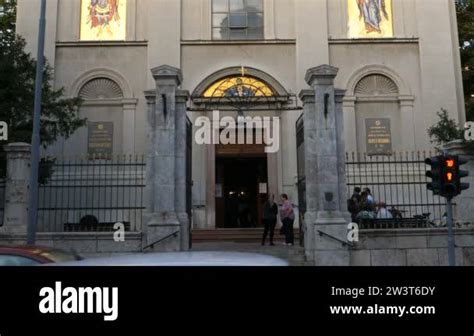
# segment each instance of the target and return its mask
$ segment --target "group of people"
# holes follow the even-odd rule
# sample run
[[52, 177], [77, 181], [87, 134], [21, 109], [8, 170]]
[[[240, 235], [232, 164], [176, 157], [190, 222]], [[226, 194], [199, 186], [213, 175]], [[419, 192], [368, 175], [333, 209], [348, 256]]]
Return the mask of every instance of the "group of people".
[[351, 197], [348, 201], [348, 210], [351, 214], [352, 222], [357, 223], [364, 219], [383, 219], [392, 218], [392, 214], [387, 208], [386, 204], [383, 202], [376, 202], [374, 198], [370, 189], [368, 188], [361, 189], [360, 187], [356, 187]]
[[[280, 196], [281, 204], [280, 208], [274, 200], [273, 195], [269, 197], [265, 203], [263, 210], [263, 217], [264, 231], [262, 239], [262, 245], [265, 245], [267, 237], [269, 235], [270, 242], [270, 246], [274, 246], [274, 233], [279, 213], [282, 226], [280, 233], [285, 236], [285, 245], [293, 246], [294, 242], [294, 230], [293, 226], [295, 218], [295, 214], [293, 206], [289, 201], [287, 193]], [[348, 210], [351, 214], [352, 222], [357, 223], [364, 219], [385, 219], [392, 218], [392, 214], [387, 208], [385, 202], [376, 202], [371, 190], [368, 188], [361, 189], [360, 187], [356, 187], [351, 197], [348, 201]]]
[[264, 206], [263, 211], [263, 215], [264, 231], [262, 239], [262, 245], [265, 245], [268, 234], [270, 239], [270, 246], [274, 246], [274, 233], [277, 222], [278, 212], [280, 215], [280, 219], [282, 223], [282, 227], [279, 233], [285, 236], [285, 245], [292, 246], [294, 243], [294, 231], [293, 226], [295, 218], [295, 214], [294, 209], [288, 198], [288, 194], [282, 194], [280, 197], [281, 203], [280, 210], [274, 200], [273, 195], [269, 197]]

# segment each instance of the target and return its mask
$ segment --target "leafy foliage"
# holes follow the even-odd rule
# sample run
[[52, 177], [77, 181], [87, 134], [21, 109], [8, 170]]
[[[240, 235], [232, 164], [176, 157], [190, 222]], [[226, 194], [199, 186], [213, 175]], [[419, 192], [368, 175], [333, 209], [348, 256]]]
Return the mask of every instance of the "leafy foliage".
[[449, 118], [447, 110], [441, 109], [437, 114], [439, 118], [439, 121], [428, 129], [428, 134], [431, 138], [431, 142], [439, 146], [446, 144], [454, 140], [463, 139], [463, 131], [459, 129], [457, 122], [453, 119]]
[[474, 44], [474, 0], [466, 0], [457, 3], [457, 13], [460, 48], [461, 59], [463, 78], [464, 91], [466, 106], [466, 114], [468, 120], [474, 121]]
[[[25, 51], [26, 41], [15, 33], [16, 5], [16, 0], [0, 0], [0, 120], [7, 122], [8, 126], [9, 143], [16, 142], [23, 142], [30, 143], [32, 135], [36, 66], [36, 61]], [[60, 137], [68, 138], [79, 128], [85, 125], [86, 120], [78, 117], [77, 109], [81, 102], [80, 98], [64, 98], [64, 89], [54, 89], [52, 85], [53, 81], [53, 69], [46, 63], [44, 70], [44, 79], [42, 89], [42, 106], [40, 128], [41, 143], [44, 148], [53, 143]], [[4, 175], [4, 161], [0, 166], [0, 177]], [[0, 142], [0, 153], [5, 142]]]

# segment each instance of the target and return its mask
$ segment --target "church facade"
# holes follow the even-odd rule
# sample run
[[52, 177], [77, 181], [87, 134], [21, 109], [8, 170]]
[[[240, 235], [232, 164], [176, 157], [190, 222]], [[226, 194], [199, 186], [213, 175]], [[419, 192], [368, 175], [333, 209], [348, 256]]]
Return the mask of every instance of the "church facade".
[[[246, 206], [258, 216], [263, 195], [287, 194], [298, 205], [297, 122], [303, 110], [298, 93], [309, 88], [305, 78], [307, 70], [324, 63], [339, 69], [334, 86], [345, 91], [343, 103], [345, 151], [389, 155], [394, 152], [431, 149], [426, 129], [436, 122], [436, 112], [444, 108], [460, 123], [464, 122], [464, 109], [454, 1], [400, 0], [78, 0], [47, 0], [46, 57], [54, 69], [54, 86], [65, 88], [67, 96], [83, 98], [79, 113], [88, 119], [88, 126], [78, 131], [68, 140], [60, 140], [44, 154], [56, 156], [103, 153], [116, 154], [147, 154], [147, 100], [144, 93], [157, 85], [150, 70], [164, 64], [180, 69], [182, 74], [180, 89], [190, 91], [187, 114], [195, 132], [199, 131], [199, 121], [207, 117], [217, 130], [223, 127], [213, 117], [218, 110], [221, 117], [243, 118], [252, 117], [268, 118], [278, 133], [278, 150], [267, 152], [257, 143], [234, 145], [192, 142], [193, 228], [232, 227], [242, 225], [232, 213], [232, 195], [248, 195]], [[18, 0], [18, 33], [27, 39], [29, 51], [35, 52], [40, 2], [33, 0]], [[106, 134], [107, 141], [99, 143], [93, 141], [94, 127]], [[266, 131], [262, 125], [256, 125], [253, 138]], [[377, 138], [376, 129], [383, 129], [383, 135]], [[235, 104], [229, 109], [229, 100]]]

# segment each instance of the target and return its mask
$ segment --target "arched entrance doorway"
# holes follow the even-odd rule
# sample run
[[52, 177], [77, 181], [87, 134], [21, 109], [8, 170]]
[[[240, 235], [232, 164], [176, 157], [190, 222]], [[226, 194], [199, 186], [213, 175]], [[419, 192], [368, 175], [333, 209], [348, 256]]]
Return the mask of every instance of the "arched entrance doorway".
[[189, 111], [199, 112], [200, 117], [195, 120], [195, 127], [200, 128], [207, 117], [210, 121], [212, 130], [211, 143], [205, 143], [206, 198], [204, 227], [197, 225], [197, 229], [236, 228], [255, 228], [261, 226], [261, 217], [263, 204], [269, 195], [277, 196], [279, 191], [278, 178], [278, 162], [280, 154], [278, 145], [280, 134], [280, 112], [295, 109], [296, 101], [295, 97], [289, 94], [279, 82], [271, 76], [257, 69], [241, 66], [228, 68], [217, 72], [206, 78], [196, 89], [191, 96], [192, 106]]

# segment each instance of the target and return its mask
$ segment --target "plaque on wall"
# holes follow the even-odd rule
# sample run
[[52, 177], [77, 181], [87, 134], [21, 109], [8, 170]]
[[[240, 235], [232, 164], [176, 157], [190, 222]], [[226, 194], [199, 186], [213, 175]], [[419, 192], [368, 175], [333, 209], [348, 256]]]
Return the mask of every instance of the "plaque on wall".
[[88, 153], [90, 157], [110, 158], [113, 153], [113, 122], [88, 122]]
[[391, 125], [391, 120], [388, 118], [373, 118], [369, 119], [366, 119], [367, 146], [367, 155], [391, 155], [392, 153]]

